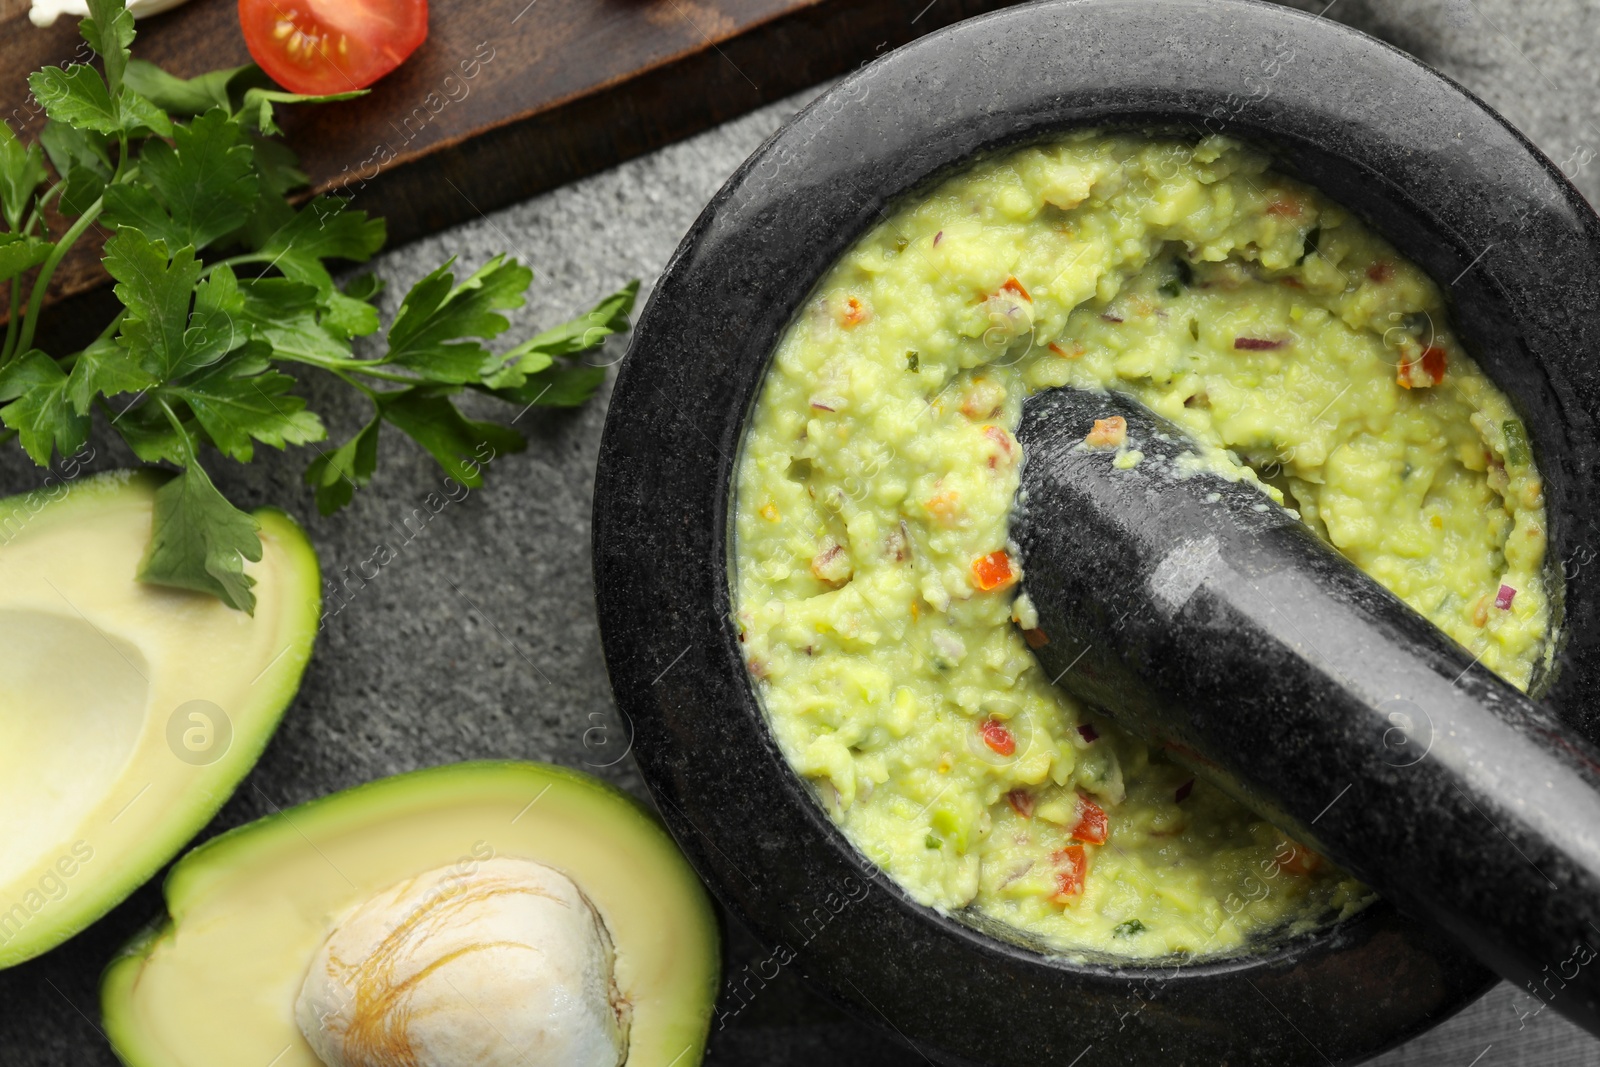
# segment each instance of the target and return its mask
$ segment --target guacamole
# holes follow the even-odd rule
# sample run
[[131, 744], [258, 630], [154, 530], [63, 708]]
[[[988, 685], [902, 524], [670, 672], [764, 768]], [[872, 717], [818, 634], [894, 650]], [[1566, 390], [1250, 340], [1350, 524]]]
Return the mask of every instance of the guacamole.
[[1333, 865], [1051, 686], [1028, 647], [1039, 636], [1007, 530], [1022, 457], [1014, 434], [1025, 395], [1056, 386], [1126, 391], [1194, 436], [1197, 462], [1231, 466], [1512, 683], [1525, 687], [1547, 651], [1550, 611], [1543, 575], [1545, 517], [1540, 479], [1515, 410], [1458, 345], [1434, 282], [1335, 203], [1272, 170], [1264, 154], [1230, 141], [1084, 133], [980, 161], [886, 216], [830, 270], [781, 340], [750, 420], [736, 479], [733, 597], [742, 648], [780, 748], [849, 839], [924, 904], [950, 911], [975, 908], [1060, 950], [1140, 956], [1229, 953], [1265, 931], [1310, 927], [1361, 907], [1372, 895]]

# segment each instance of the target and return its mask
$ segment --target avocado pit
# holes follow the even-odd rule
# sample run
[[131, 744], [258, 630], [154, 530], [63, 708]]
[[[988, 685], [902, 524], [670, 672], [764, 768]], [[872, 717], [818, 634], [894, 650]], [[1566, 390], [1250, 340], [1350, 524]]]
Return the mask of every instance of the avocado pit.
[[605, 923], [579, 887], [562, 872], [530, 860], [500, 857], [486, 861], [468, 873], [454, 867], [435, 868], [399, 883], [359, 903], [328, 936], [312, 959], [295, 1008], [296, 1023], [317, 1056], [330, 1067], [618, 1067], [627, 1057], [630, 1011], [616, 984], [614, 944]]

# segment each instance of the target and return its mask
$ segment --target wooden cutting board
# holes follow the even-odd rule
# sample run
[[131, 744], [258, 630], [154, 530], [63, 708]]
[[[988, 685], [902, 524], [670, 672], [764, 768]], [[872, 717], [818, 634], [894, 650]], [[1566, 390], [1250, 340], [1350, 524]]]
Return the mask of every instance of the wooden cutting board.
[[[282, 121], [316, 192], [343, 190], [360, 207], [387, 218], [392, 242], [402, 241], [452, 225], [674, 141], [840, 73], [925, 32], [1014, 0], [433, 0], [429, 39], [408, 61], [358, 101], [287, 110]], [[196, 0], [170, 13], [140, 20], [134, 53], [184, 77], [249, 61], [232, 0]], [[0, 95], [14, 130], [35, 136], [45, 118], [27, 90], [26, 75], [42, 66], [80, 60], [87, 54], [70, 16], [43, 30], [28, 23], [26, 0], [0, 0]], [[96, 242], [85, 241], [56, 273], [51, 299], [82, 297], [105, 284]], [[92, 297], [58, 304], [54, 326], [68, 335], [76, 321], [98, 321]]]

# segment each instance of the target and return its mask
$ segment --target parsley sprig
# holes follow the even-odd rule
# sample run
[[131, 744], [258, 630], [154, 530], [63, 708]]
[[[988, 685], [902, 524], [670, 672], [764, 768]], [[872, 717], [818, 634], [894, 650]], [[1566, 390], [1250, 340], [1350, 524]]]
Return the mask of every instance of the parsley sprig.
[[[0, 422], [41, 467], [84, 446], [97, 410], [142, 461], [180, 468], [156, 495], [152, 535], [138, 575], [144, 581], [214, 594], [235, 608], [252, 612], [256, 601], [243, 563], [262, 558], [257, 522], [225, 500], [199, 462], [203, 446], [237, 462], [250, 462], [256, 446], [315, 445], [328, 437], [323, 422], [294, 391], [293, 365], [328, 373], [364, 395], [372, 405], [371, 419], [345, 443], [318, 448], [305, 474], [324, 515], [342, 508], [375, 474], [379, 430], [386, 423], [415, 440], [452, 476], [471, 488], [483, 484], [475, 454], [521, 450], [526, 440], [511, 426], [467, 418], [456, 405], [458, 395], [474, 391], [525, 407], [581, 405], [604, 380], [605, 372], [576, 358], [627, 326], [638, 282], [602, 300], [590, 313], [496, 353], [486, 344], [510, 328], [503, 312], [522, 307], [534, 274], [512, 257], [498, 255], [459, 282], [452, 259], [411, 287], [387, 331], [381, 356], [357, 357], [351, 340], [379, 332], [378, 281], [370, 273], [336, 285], [328, 261], [366, 262], [385, 243], [385, 223], [332, 196], [297, 205], [289, 195], [308, 184], [275, 123], [275, 107], [345, 99], [360, 93], [312, 97], [278, 91], [254, 65], [180, 79], [129, 55], [135, 28], [122, 0], [90, 0], [80, 31], [102, 62], [40, 69], [29, 82], [48, 119], [36, 144], [24, 144], [0, 122], [0, 284], [10, 282], [9, 314], [0, 351]], [[48, 285], [65, 254], [93, 226], [110, 233], [103, 256], [122, 308], [89, 346], [54, 355], [33, 344]]]

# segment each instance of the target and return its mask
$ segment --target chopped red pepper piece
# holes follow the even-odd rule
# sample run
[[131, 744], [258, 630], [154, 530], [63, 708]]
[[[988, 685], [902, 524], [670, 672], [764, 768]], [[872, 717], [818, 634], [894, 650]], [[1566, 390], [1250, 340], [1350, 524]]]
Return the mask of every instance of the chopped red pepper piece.
[[995, 443], [1001, 452], [998, 456], [991, 456], [988, 461], [989, 469], [998, 469], [1003, 460], [1009, 467], [1010, 461], [1015, 457], [1016, 446], [1009, 432], [998, 426], [990, 425], [984, 427], [982, 432], [985, 437]]
[[984, 721], [980, 727], [980, 732], [984, 742], [994, 752], [1003, 756], [1010, 756], [1015, 753], [1016, 745], [1014, 737], [1006, 727], [992, 718]]
[[1008, 804], [1017, 815], [1025, 819], [1032, 818], [1035, 803], [1033, 797], [1026, 789], [1014, 789], [1006, 794], [1005, 798]]
[[1430, 346], [1422, 353], [1421, 362], [1424, 371], [1436, 383], [1441, 382], [1445, 376], [1447, 361], [1447, 352], [1440, 346]]
[[1102, 419], [1096, 419], [1085, 439], [1087, 445], [1094, 448], [1119, 447], [1125, 443], [1127, 426], [1125, 418], [1119, 415], [1115, 415]]
[[1032, 302], [1031, 297], [1025, 287], [1012, 275], [1001, 287], [1001, 291], [1009, 291], [1020, 297], [1025, 301]]
[[1091, 722], [1078, 725], [1077, 729], [1080, 734], [1087, 743], [1094, 743], [1098, 738], [1098, 732]]
[[1007, 552], [1000, 550], [974, 560], [970, 567], [976, 587], [983, 591], [990, 591], [1012, 584], [1016, 579]]
[[867, 321], [871, 317], [870, 312], [856, 296], [849, 296], [845, 302], [845, 307], [840, 316], [841, 324], [847, 328], [855, 326]]
[[1083, 845], [1071, 845], [1054, 853], [1052, 858], [1059, 868], [1055, 875], [1055, 880], [1057, 891], [1053, 899], [1058, 903], [1066, 904], [1083, 892], [1087, 867], [1087, 859]]
[[1076, 840], [1092, 844], [1103, 844], [1107, 840], [1109, 821], [1107, 814], [1097, 803], [1087, 797], [1079, 795], [1079, 822], [1074, 828], [1071, 836]]
[[1278, 855], [1278, 865], [1280, 869], [1294, 875], [1304, 875], [1309, 874], [1321, 867], [1322, 859], [1318, 854], [1294, 842], [1287, 842], [1289, 851], [1287, 856], [1283, 855], [1281, 849]]
[[[1424, 386], [1437, 385], [1444, 379], [1447, 367], [1447, 353], [1441, 346], [1433, 345], [1425, 349], [1419, 359], [1400, 363], [1396, 382], [1403, 387], [1409, 389], [1419, 385]], [[1419, 381], [1415, 373], [1419, 366], [1425, 379]]]

